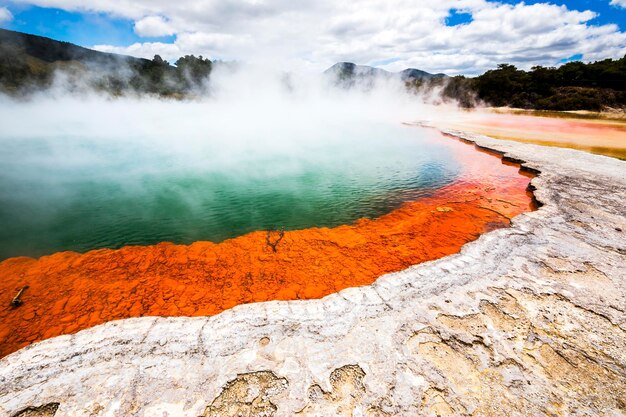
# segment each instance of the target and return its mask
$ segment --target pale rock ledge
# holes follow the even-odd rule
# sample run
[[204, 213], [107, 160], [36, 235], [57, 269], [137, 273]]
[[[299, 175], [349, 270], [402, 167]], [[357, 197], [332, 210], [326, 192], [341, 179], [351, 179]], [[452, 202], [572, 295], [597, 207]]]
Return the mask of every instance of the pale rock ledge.
[[545, 205], [540, 210], [516, 217], [511, 228], [491, 232], [463, 248], [461, 253], [384, 276], [371, 286], [351, 289], [314, 301], [272, 302], [240, 306], [210, 318], [140, 318], [108, 323], [74, 334], [40, 342], [0, 360], [0, 416], [53, 416], [58, 417], [123, 416], [475, 416], [625, 416], [626, 407], [626, 162], [576, 151], [509, 142], [451, 131], [447, 132], [504, 154], [542, 173], [532, 181], [537, 199]]

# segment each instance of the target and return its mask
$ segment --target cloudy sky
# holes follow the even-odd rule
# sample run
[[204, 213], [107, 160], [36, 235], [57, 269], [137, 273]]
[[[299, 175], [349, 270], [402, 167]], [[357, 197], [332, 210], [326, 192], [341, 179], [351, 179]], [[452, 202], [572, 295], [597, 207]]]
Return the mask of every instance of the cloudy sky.
[[104, 51], [115, 52], [150, 58], [157, 53], [170, 61], [186, 54], [202, 55], [214, 59], [251, 61], [292, 70], [320, 71], [339, 61], [349, 61], [395, 70], [411, 67], [437, 72], [474, 75], [502, 63], [512, 63], [524, 68], [539, 64], [552, 66], [572, 60], [591, 61], [608, 58], [620, 58], [626, 55], [626, 0], [427, 0], [55, 0], [0, 0], [0, 27], [51, 37]]

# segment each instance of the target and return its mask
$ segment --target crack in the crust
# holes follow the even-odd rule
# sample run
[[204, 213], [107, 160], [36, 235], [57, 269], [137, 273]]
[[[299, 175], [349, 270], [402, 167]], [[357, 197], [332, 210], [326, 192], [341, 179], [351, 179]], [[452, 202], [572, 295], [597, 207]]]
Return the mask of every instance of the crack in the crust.
[[[614, 305], [610, 304], [612, 305], [608, 305], [608, 307], [618, 311], [618, 312], [625, 313], [626, 313], [626, 310], [623, 309], [618, 307], [619, 306]], [[626, 331], [626, 329], [622, 329], [625, 331]]]
[[602, 312], [591, 309], [559, 293], [554, 293], [545, 295], [550, 295], [555, 297], [580, 309], [594, 315], [604, 319], [613, 327], [619, 328], [618, 329], [626, 334], [626, 330], [621, 328], [617, 323], [614, 323], [612, 319]]
[[156, 318], [153, 318], [152, 322], [148, 328], [145, 332], [140, 342], [140, 344], [144, 344], [144, 343], [157, 323], [159, 318], [158, 317], [154, 317]]
[[[555, 348], [555, 346], [548, 344], [555, 354], [557, 355], [573, 368], [578, 368], [578, 364], [573, 361], [569, 358], [559, 349]], [[566, 346], [565, 342], [563, 345], [565, 345], [562, 347], [566, 347]], [[576, 351], [578, 351], [575, 349], [570, 349]]]
[[[599, 359], [591, 356], [584, 350], [574, 345], [570, 344], [566, 342], [563, 342], [563, 348], [572, 350], [582, 356], [590, 362], [594, 363], [600, 367], [607, 370], [612, 372], [622, 377], [622, 378], [626, 378], [626, 372], [622, 371], [619, 367], [611, 363], [606, 362]], [[553, 347], [554, 351], [565, 359], [569, 363], [571, 362], [565, 358], [561, 353], [561, 352]], [[574, 367], [578, 366], [572, 365]]]
[[12, 415], [12, 417], [54, 417], [61, 403], [53, 402], [39, 406], [30, 406]]
[[355, 305], [356, 303], [350, 300], [345, 296], [343, 295], [343, 291], [341, 291], [337, 293], [338, 296], [346, 302], [351, 305]]
[[130, 398], [131, 400], [126, 404], [136, 404], [137, 394], [137, 388], [141, 379], [142, 371], [140, 367], [141, 366], [136, 366], [134, 375], [133, 376], [129, 384], [131, 386], [129, 387], [130, 393]]
[[394, 310], [393, 306], [390, 304], [380, 295], [379, 290], [377, 285], [372, 285], [371, 287], [382, 302], [387, 308], [388, 310], [386, 311], [390, 311]]
[[197, 343], [199, 352], [200, 352], [204, 355], [208, 354], [207, 353], [204, 344], [203, 336], [204, 334], [204, 330], [208, 323], [209, 323], [209, 319], [205, 319], [204, 323], [201, 327], [198, 334]]
[[613, 252], [621, 256], [622, 256], [626, 255], [626, 248], [616, 248], [611, 246], [607, 246], [587, 241], [585, 241], [585, 243], [601, 251], [608, 251]]

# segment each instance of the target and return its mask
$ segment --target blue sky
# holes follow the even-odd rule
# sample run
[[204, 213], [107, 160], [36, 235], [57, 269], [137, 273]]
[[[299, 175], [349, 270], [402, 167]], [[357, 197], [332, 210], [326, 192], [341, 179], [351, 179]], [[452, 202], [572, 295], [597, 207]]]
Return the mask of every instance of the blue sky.
[[[338, 2], [331, 0], [263, 0], [254, 2], [242, 0], [117, 0], [0, 0], [0, 27], [44, 36], [106, 51], [149, 57], [157, 53], [170, 60], [189, 53], [220, 59], [266, 59], [272, 62], [283, 61], [286, 66], [317, 70], [343, 60], [379, 66], [392, 70], [415, 67], [438, 72], [472, 74], [507, 61], [523, 67], [536, 64], [555, 65], [575, 59], [593, 60], [626, 55], [626, 0], [499, 0], [408, 0], [397, 6], [385, 0]], [[592, 11], [595, 16], [579, 12]]]
[[[622, 31], [626, 31], [626, 8], [613, 5], [610, 4], [610, 0], [551, 0], [550, 3], [558, 5], [563, 5], [573, 10], [590, 10], [597, 13], [598, 17], [589, 22], [592, 24], [600, 25], [607, 24], [616, 24], [620, 27]], [[545, 3], [545, 1], [537, 0], [525, 0], [524, 3], [528, 4]], [[503, 3], [516, 4], [520, 1], [510, 0], [504, 0]]]
[[[142, 38], [135, 33], [133, 20], [114, 17], [105, 13], [74, 12], [56, 8], [47, 8], [29, 5], [18, 5], [5, 2], [4, 6], [8, 8], [13, 16], [12, 21], [0, 24], [2, 28], [29, 33], [69, 42], [88, 47], [100, 44], [108, 44], [118, 46], [122, 46], [149, 39], [153, 41], [173, 42], [176, 37], [172, 36], [153, 38]], [[4, 4], [0, 0], [0, 5]]]
[[[589, 23], [593, 24], [601, 25], [608, 24], [617, 24], [622, 30], [626, 30], [626, 8], [619, 7], [610, 4], [609, 0], [553, 0], [549, 2], [558, 5], [562, 5], [566, 6], [570, 9], [577, 10], [590, 10], [595, 12], [599, 15]], [[467, 23], [472, 20], [471, 14], [460, 11], [456, 9], [452, 9], [450, 15], [446, 22], [450, 25], [454, 25]], [[525, 0], [524, 3], [529, 4], [546, 3], [546, 0]], [[514, 5], [520, 2], [515, 0], [502, 0], [502, 3], [506, 3]]]

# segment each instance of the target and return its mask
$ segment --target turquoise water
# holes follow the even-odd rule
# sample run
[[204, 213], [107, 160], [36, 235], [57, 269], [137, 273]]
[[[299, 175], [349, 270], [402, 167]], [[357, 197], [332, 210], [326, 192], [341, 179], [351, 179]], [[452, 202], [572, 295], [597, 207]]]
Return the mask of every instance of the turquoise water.
[[315, 226], [331, 227], [352, 222], [361, 217], [377, 217], [455, 180], [462, 171], [443, 138], [433, 131], [401, 126], [372, 124], [365, 126], [284, 132], [276, 139], [271, 132], [250, 132], [247, 136], [233, 139], [200, 134], [190, 138], [141, 137], [115, 138], [73, 135], [20, 138], [0, 137], [3, 151], [0, 155], [0, 259], [15, 256], [38, 256], [64, 250], [85, 251], [98, 248], [117, 248], [127, 245], [144, 245], [167, 241], [182, 243], [204, 240], [217, 242], [253, 231], [272, 228], [299, 229]]

